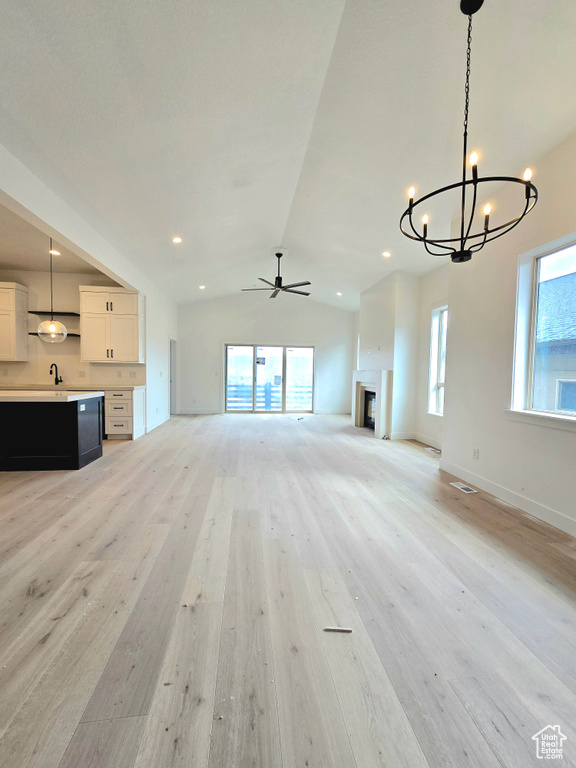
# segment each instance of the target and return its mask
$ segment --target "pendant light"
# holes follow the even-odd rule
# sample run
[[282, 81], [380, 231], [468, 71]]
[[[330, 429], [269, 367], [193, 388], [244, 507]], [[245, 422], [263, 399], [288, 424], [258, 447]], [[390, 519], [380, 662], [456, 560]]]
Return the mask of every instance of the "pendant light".
[[64, 324], [54, 320], [53, 303], [53, 256], [61, 253], [53, 248], [53, 241], [50, 237], [50, 247], [49, 251], [50, 265], [50, 320], [46, 320], [40, 323], [38, 327], [38, 335], [41, 340], [47, 343], [61, 343], [67, 338], [67, 330]]
[[[467, 159], [470, 65], [471, 49], [472, 15], [478, 11], [483, 4], [483, 0], [461, 0], [460, 9], [464, 15], [468, 16], [467, 63], [465, 84], [464, 135], [462, 165], [462, 181], [449, 185], [425, 195], [419, 199], [415, 199], [415, 190], [412, 186], [408, 193], [409, 203], [400, 220], [400, 229], [408, 238], [422, 242], [427, 252], [435, 256], [450, 255], [453, 262], [458, 263], [469, 261], [474, 253], [482, 249], [485, 244], [505, 234], [518, 225], [536, 204], [538, 197], [537, 189], [531, 181], [532, 171], [527, 167], [522, 179], [508, 176], [478, 177], [478, 156], [475, 151]], [[507, 185], [511, 184], [520, 185], [521, 192], [520, 203], [523, 209], [519, 215], [502, 224], [491, 226], [490, 217], [493, 208], [487, 201], [483, 208], [483, 224], [473, 230], [480, 185], [494, 182]], [[458, 191], [461, 199], [460, 208], [459, 236], [441, 239], [430, 237], [429, 230], [430, 217], [422, 204], [442, 194], [453, 190]], [[467, 190], [473, 198], [471, 204], [467, 205]], [[470, 165], [472, 178], [467, 178], [468, 161]], [[421, 224], [417, 222], [416, 208], [421, 215]]]

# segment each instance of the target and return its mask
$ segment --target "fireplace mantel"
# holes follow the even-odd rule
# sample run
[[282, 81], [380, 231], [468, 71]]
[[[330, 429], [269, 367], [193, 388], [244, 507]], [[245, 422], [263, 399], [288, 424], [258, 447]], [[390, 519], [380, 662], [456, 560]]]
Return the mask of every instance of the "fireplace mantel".
[[391, 404], [392, 390], [392, 370], [357, 370], [353, 372], [352, 403], [352, 420], [354, 425], [358, 427], [364, 427], [364, 399], [366, 390], [375, 392], [376, 397], [375, 408], [375, 423], [374, 436], [380, 439], [390, 435]]

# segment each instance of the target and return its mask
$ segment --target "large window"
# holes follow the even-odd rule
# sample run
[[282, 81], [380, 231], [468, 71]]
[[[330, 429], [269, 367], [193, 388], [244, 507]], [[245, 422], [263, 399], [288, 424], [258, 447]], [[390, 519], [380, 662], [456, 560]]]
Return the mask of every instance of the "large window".
[[531, 338], [531, 374], [528, 378], [529, 394], [527, 400], [532, 410], [576, 416], [576, 245], [540, 257], [535, 260], [532, 333]]
[[432, 313], [431, 330], [430, 363], [428, 413], [441, 416], [444, 412], [444, 400], [446, 365], [446, 349], [448, 314], [448, 308], [445, 306], [434, 309]]
[[256, 345], [226, 345], [226, 370], [225, 407], [227, 411], [286, 412], [311, 412], [313, 408], [314, 349], [309, 347], [258, 346]]

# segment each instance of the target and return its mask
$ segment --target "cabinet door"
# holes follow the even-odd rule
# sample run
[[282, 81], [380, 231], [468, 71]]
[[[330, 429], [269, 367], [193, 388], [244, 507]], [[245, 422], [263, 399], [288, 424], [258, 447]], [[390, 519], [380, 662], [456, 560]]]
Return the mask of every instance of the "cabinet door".
[[81, 291], [81, 312], [84, 313], [100, 314], [109, 312], [110, 296], [109, 292], [97, 292]]
[[14, 345], [15, 339], [14, 316], [13, 312], [0, 311], [0, 360], [9, 360], [14, 359], [15, 352]]
[[0, 310], [14, 310], [15, 304], [14, 290], [9, 288], [0, 288]]
[[126, 292], [110, 292], [110, 310], [117, 314], [128, 315], [138, 315], [138, 294]]
[[81, 327], [81, 357], [83, 361], [103, 362], [110, 361], [109, 324], [109, 316], [105, 314], [84, 314], [82, 318]]
[[109, 316], [110, 328], [110, 340], [111, 356], [114, 362], [138, 362], [138, 316], [130, 315], [117, 315], [115, 313]]

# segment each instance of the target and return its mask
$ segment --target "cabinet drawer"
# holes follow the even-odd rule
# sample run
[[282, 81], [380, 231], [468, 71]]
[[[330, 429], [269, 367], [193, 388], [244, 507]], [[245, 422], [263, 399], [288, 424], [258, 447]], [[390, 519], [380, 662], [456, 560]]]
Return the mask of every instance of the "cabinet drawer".
[[132, 434], [132, 418], [123, 416], [116, 418], [109, 418], [107, 414], [105, 421], [105, 430], [106, 434]]
[[106, 413], [106, 417], [115, 418], [117, 417], [132, 416], [132, 401], [120, 400], [114, 401], [108, 400], [105, 407]]
[[105, 397], [108, 405], [114, 402], [119, 401], [132, 400], [132, 390], [121, 390], [117, 391], [109, 390], [105, 390]]

